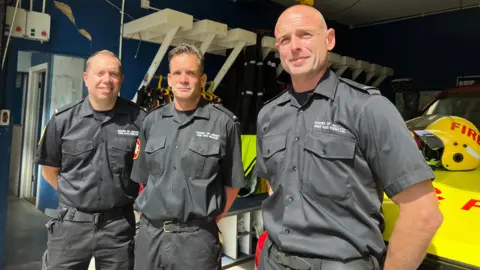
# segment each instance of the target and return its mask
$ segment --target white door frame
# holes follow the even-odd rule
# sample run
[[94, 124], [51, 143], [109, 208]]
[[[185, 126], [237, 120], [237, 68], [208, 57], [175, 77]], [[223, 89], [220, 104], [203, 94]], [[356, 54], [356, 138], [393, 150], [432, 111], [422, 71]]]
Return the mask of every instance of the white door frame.
[[[48, 90], [48, 63], [44, 63], [39, 65], [31, 67], [29, 70], [27, 93], [25, 93], [26, 97], [25, 116], [23, 125], [24, 125], [22, 148], [20, 184], [20, 198], [32, 197], [32, 184], [31, 177], [34, 173], [32, 171], [34, 167], [33, 162], [39, 139], [37, 136], [37, 132], [39, 124], [44, 125], [44, 117], [46, 114], [46, 109], [47, 91], [45, 91], [43, 100], [40, 100], [41, 94], [41, 90], [38, 86], [38, 84], [41, 79], [41, 73], [45, 72], [45, 78], [42, 83], [43, 89]], [[38, 177], [37, 186], [36, 207], [38, 207], [40, 188], [40, 177]], [[43, 101], [43, 111], [39, 112], [40, 105]], [[39, 165], [37, 175], [40, 176], [41, 171]]]

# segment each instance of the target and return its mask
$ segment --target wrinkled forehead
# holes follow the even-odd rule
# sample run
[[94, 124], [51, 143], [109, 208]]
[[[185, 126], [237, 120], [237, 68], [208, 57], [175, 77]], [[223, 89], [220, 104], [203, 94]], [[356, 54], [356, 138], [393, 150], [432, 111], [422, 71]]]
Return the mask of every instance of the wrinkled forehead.
[[275, 30], [275, 36], [277, 39], [283, 36], [294, 34], [298, 32], [303, 32], [307, 31], [312, 32], [318, 32], [326, 28], [319, 19], [314, 16], [297, 13], [290, 13], [288, 14], [284, 14], [278, 21]]
[[102, 55], [98, 55], [91, 59], [91, 62], [89, 63], [89, 67], [86, 67], [93, 71], [104, 70], [120, 72], [121, 70], [120, 63], [118, 59], [114, 57]]

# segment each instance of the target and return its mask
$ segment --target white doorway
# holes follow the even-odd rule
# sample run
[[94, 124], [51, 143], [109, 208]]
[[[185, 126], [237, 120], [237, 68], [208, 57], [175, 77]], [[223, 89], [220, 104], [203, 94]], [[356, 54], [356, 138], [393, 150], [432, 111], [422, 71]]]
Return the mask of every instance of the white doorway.
[[25, 117], [22, 148], [22, 152], [20, 176], [20, 198], [24, 198], [33, 204], [38, 207], [38, 198], [37, 194], [41, 172], [38, 165], [33, 164], [36, 150], [42, 129], [42, 119], [45, 114], [46, 94], [44, 90], [48, 84], [48, 62], [29, 68], [28, 85], [25, 95], [26, 99], [24, 115]]

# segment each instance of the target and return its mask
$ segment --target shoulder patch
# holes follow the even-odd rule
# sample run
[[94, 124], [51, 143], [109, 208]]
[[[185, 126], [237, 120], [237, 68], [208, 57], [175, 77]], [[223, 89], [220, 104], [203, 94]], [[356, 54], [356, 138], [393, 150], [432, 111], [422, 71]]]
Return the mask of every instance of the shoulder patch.
[[263, 105], [265, 105], [272, 102], [273, 101], [277, 99], [285, 93], [288, 89], [289, 88], [285, 89], [278, 94], [272, 98], [266, 101], [265, 101]]
[[83, 99], [80, 100], [66, 105], [65, 105], [55, 110], [55, 115], [58, 115], [80, 104], [85, 100]]
[[339, 80], [358, 90], [360, 90], [369, 94], [370, 95], [380, 95], [381, 93], [379, 89], [375, 87], [371, 86], [368, 86], [354, 81], [350, 79], [340, 77]]
[[235, 114], [226, 108], [219, 104], [214, 103], [210, 103], [212, 104], [214, 108], [216, 108], [221, 111], [225, 113], [231, 117], [234, 121], [238, 121], [238, 119]]

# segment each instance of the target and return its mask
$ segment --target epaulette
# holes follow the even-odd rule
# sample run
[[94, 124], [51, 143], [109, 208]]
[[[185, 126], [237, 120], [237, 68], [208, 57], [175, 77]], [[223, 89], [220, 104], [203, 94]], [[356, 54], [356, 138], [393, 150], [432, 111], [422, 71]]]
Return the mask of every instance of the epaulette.
[[285, 89], [278, 94], [272, 98], [266, 101], [265, 101], [263, 105], [265, 105], [269, 103], [270, 103], [278, 98], [284, 94], [288, 89], [287, 87], [286, 89]]
[[226, 108], [221, 105], [216, 103], [212, 103], [213, 107], [214, 107], [230, 116], [234, 121], [238, 121], [238, 119], [235, 114]]
[[134, 102], [128, 99], [120, 97], [119, 99], [124, 100], [122, 101], [126, 101], [124, 102], [129, 105], [142, 110], [143, 111], [147, 111], [146, 109]]
[[164, 107], [169, 104], [171, 103], [163, 103], [165, 104], [161, 104], [158, 106], [149, 111], [148, 110], [146, 115], [148, 115], [153, 112], [159, 109]]
[[80, 99], [82, 100], [79, 100], [63, 106], [55, 110], [55, 115], [58, 115], [78, 105], [84, 101], [84, 99]]
[[375, 87], [371, 86], [366, 86], [368, 85], [361, 84], [350, 79], [340, 77], [339, 80], [351, 86], [356, 89], [360, 90], [369, 94], [370, 95], [380, 95], [381, 93], [379, 89]]
[[126, 102], [126, 104], [133, 106], [136, 108], [140, 109], [146, 112], [146, 109], [142, 107], [136, 103], [130, 100], [123, 98], [121, 98], [122, 100]]

